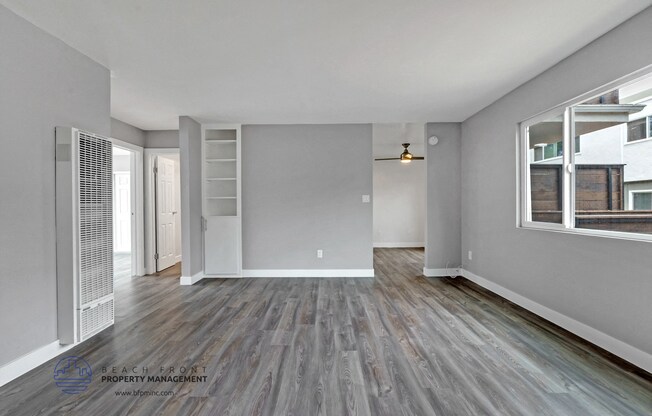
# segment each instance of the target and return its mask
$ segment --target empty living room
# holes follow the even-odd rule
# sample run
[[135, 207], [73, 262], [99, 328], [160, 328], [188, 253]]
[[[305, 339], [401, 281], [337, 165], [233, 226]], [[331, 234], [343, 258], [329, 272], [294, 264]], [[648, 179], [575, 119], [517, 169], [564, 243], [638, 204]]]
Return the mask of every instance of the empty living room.
[[543, 416], [652, 415], [652, 0], [360, 0], [356, 1], [0, 0], [0, 227], [0, 416], [63, 415], [368, 415], [522, 415]]

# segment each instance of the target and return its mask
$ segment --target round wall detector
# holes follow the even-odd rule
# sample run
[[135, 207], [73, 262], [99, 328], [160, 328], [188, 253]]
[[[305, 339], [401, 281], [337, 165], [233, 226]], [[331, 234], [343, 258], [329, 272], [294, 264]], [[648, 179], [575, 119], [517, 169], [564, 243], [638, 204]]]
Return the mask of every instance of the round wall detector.
[[439, 140], [437, 136], [432, 136], [428, 138], [428, 143], [433, 146], [437, 144]]

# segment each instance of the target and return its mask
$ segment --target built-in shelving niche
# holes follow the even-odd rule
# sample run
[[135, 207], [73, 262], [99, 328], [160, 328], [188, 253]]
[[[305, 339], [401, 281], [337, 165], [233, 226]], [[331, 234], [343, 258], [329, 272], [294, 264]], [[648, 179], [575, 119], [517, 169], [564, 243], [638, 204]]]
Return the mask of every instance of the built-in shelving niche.
[[202, 155], [203, 164], [202, 170], [204, 261], [204, 275], [208, 277], [241, 277], [242, 261], [241, 249], [240, 186], [240, 125], [204, 124], [202, 128], [203, 132]]

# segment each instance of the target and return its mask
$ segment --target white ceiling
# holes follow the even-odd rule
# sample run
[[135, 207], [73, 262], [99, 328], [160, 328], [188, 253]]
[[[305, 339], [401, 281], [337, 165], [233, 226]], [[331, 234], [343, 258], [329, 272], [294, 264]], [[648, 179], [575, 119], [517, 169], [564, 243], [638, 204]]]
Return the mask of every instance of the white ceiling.
[[8, 8], [112, 70], [112, 116], [143, 129], [177, 129], [179, 115], [189, 115], [202, 120], [254, 123], [412, 122], [463, 120], [651, 4], [650, 0], [231, 0], [0, 0]]

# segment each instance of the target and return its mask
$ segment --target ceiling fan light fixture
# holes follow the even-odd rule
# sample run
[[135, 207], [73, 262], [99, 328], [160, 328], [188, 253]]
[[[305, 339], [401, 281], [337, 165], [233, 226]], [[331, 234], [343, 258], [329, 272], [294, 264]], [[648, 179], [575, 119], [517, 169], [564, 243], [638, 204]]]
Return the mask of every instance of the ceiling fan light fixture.
[[412, 159], [412, 155], [408, 150], [409, 143], [405, 143], [401, 145], [404, 147], [404, 151], [401, 153], [400, 158], [400, 162], [403, 163], [410, 163]]
[[398, 157], [386, 158], [378, 158], [374, 159], [375, 161], [394, 160], [398, 160], [402, 163], [409, 163], [414, 160], [424, 160], [426, 157], [414, 156], [407, 150], [411, 143], [403, 143], [402, 145], [404, 149], [402, 153]]
[[412, 160], [412, 156], [406, 149], [400, 156], [400, 162], [403, 163], [410, 163]]

